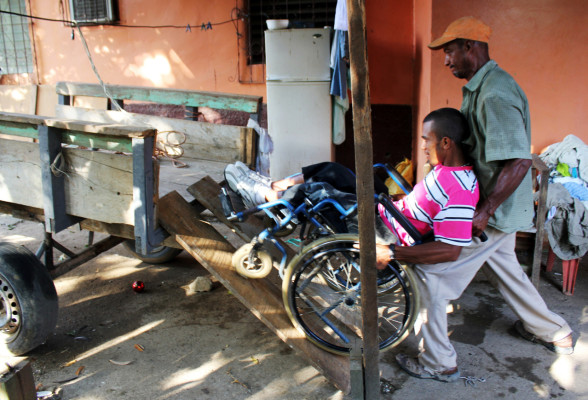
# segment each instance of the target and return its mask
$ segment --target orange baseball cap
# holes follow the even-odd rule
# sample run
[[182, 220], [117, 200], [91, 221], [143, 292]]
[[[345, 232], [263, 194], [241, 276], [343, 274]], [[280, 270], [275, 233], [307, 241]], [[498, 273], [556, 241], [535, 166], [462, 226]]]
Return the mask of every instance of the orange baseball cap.
[[444, 32], [442, 36], [432, 42], [427, 46], [431, 49], [436, 50], [450, 42], [457, 39], [466, 39], [488, 43], [491, 32], [491, 28], [482, 21], [471, 16], [463, 17], [451, 23]]

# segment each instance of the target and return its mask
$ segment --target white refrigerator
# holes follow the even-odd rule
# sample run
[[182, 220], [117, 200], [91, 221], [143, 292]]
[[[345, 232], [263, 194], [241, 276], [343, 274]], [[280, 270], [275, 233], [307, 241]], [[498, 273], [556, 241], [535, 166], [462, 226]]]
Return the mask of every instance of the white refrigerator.
[[331, 97], [329, 92], [331, 75], [330, 68], [330, 28], [265, 30], [268, 131], [273, 143], [273, 151], [270, 155], [270, 175], [273, 180], [279, 179], [300, 172], [302, 166], [324, 161], [332, 161], [333, 157], [332, 132], [332, 115]]

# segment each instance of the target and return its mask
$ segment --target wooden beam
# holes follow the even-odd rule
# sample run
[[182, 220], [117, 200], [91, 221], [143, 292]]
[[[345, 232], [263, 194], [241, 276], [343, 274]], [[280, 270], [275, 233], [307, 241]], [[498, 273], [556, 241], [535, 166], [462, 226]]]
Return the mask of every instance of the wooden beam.
[[0, 368], [0, 400], [28, 400], [37, 398], [32, 369], [30, 363], [27, 359], [23, 359], [19, 357], [19, 358], [3, 360], [3, 364]]
[[[254, 161], [255, 153], [255, 141], [256, 134], [253, 129], [243, 127], [154, 116], [134, 113], [83, 108], [57, 105], [56, 114], [59, 118], [74, 119], [103, 123], [120, 124], [153, 128], [158, 130], [157, 140], [162, 145], [170, 148], [167, 138], [172, 137], [176, 134], [185, 135], [185, 142], [180, 145], [184, 157], [232, 163], [238, 160], [250, 164]], [[88, 147], [96, 147], [114, 150], [103, 145], [95, 146], [81, 143], [82, 135], [76, 135], [72, 140], [81, 145]], [[69, 136], [64, 135], [64, 144]], [[241, 143], [245, 134], [245, 144]], [[94, 136], [92, 140], [97, 140]]]
[[371, 135], [371, 114], [369, 84], [369, 75], [367, 53], [365, 5], [365, 0], [347, 0], [347, 10], [348, 14], [351, 85], [353, 109], [353, 119], [357, 185], [359, 235], [361, 246], [360, 251], [361, 285], [363, 324], [363, 356], [365, 372], [365, 380], [364, 391], [366, 399], [374, 399], [379, 397], [379, 352], [377, 314], [377, 291], [375, 261], [375, 229], [373, 167], [373, 149]]
[[98, 242], [91, 246], [86, 248], [81, 252], [75, 255], [74, 257], [60, 263], [50, 270], [51, 277], [54, 279], [72, 270], [78, 266], [94, 258], [100, 254], [111, 249], [125, 240], [124, 238], [113, 236], [108, 236], [108, 237]]
[[287, 344], [301, 351], [308, 360], [328, 379], [345, 393], [349, 392], [349, 358], [332, 354], [313, 345], [305, 336], [293, 326], [284, 308], [281, 290], [266, 279], [247, 279], [238, 275], [231, 266], [231, 258], [235, 249], [214, 227], [200, 220], [199, 216], [186, 201], [176, 192], [172, 192], [160, 199], [160, 221], [163, 226], [176, 240], [189, 253], [224, 285], [239, 300], [258, 318]]
[[66, 173], [54, 173], [53, 168], [59, 156], [63, 158], [61, 142], [61, 135], [62, 131], [60, 129], [39, 125], [39, 148], [41, 164], [41, 175], [45, 216], [45, 231], [57, 233], [80, 221], [81, 218], [72, 216], [66, 212]]
[[[109, 92], [114, 99], [144, 101], [162, 104], [168, 104], [181, 105], [195, 107], [208, 107], [218, 109], [241, 111], [257, 114], [260, 102], [260, 96], [230, 94], [217, 92], [192, 91], [177, 89], [166, 89], [150, 87], [123, 86], [121, 85], [106, 85]], [[58, 82], [56, 86], [57, 95], [107, 97], [101, 85], [70, 82]]]
[[104, 137], [119, 138], [142, 138], [155, 136], [156, 130], [152, 128], [143, 126], [129, 126], [120, 124], [100, 123], [89, 123], [86, 121], [64, 120], [50, 119], [46, 121], [47, 126], [63, 129], [76, 132], [82, 132], [90, 134], [98, 134]]

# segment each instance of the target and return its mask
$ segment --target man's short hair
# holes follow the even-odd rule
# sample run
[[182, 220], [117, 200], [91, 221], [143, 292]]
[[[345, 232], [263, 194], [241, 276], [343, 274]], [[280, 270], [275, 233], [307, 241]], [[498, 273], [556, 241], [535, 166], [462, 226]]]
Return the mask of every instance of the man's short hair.
[[423, 123], [428, 122], [433, 122], [433, 131], [436, 135], [438, 140], [440, 140], [444, 137], [447, 137], [457, 144], [461, 144], [464, 139], [469, 135], [469, 129], [467, 121], [464, 115], [459, 110], [452, 108], [440, 108], [442, 109], [435, 110], [431, 112], [424, 118]]

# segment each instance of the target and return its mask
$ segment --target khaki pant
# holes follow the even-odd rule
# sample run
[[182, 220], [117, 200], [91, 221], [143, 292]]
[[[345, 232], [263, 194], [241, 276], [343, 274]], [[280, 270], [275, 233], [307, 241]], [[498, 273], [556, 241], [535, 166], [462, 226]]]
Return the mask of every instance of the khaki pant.
[[427, 265], [415, 265], [415, 271], [419, 279], [419, 286], [421, 297], [421, 310], [415, 326], [420, 345], [419, 362], [430, 372], [438, 372], [455, 367], [457, 363], [457, 355], [448, 337], [446, 309], [450, 301], [459, 298], [485, 261], [488, 265], [482, 269], [490, 281], [500, 292], [507, 303], [523, 323], [527, 330], [543, 340], [551, 342], [564, 338], [571, 333], [571, 329], [564, 319], [550, 311], [542, 298], [520, 266], [514, 251], [516, 234], [506, 234], [490, 227], [485, 231], [489, 239], [482, 244], [476, 237], [471, 246], [463, 248], [458, 260], [451, 262]]

